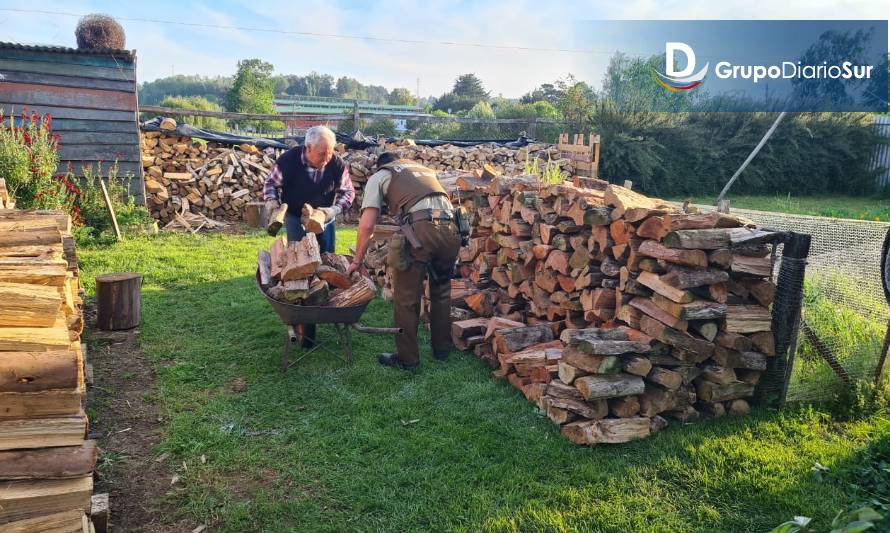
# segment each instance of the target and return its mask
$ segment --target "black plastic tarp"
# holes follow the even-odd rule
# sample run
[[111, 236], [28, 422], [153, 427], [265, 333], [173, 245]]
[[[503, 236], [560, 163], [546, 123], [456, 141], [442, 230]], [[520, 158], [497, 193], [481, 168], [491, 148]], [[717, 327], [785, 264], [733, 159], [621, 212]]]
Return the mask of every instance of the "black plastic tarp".
[[[199, 128], [184, 123], [177, 125], [175, 131], [177, 135], [230, 145], [245, 144], [252, 144], [262, 149], [267, 147], [285, 149], [296, 144], [302, 144], [305, 138], [296, 136], [273, 139], [269, 138], [245, 136]], [[522, 136], [515, 140], [414, 140], [415, 144], [422, 146], [440, 146], [448, 144], [460, 147], [468, 147], [483, 144], [494, 144], [507, 147], [516, 148], [525, 146], [536, 141]], [[348, 149], [361, 149], [379, 146], [376, 139], [359, 133], [347, 134], [335, 132], [337, 141], [344, 144]], [[141, 128], [146, 131], [169, 131], [159, 128], [163, 117], [158, 117], [141, 123]], [[387, 142], [397, 141], [397, 138], [386, 138]]]

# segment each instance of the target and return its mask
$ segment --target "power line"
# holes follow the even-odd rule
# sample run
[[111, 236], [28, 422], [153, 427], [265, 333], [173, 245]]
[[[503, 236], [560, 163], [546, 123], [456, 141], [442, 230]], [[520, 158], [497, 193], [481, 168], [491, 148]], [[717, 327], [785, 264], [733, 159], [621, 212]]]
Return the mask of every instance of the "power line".
[[[253, 32], [270, 33], [320, 38], [330, 38], [395, 43], [402, 44], [451, 46], [524, 51], [593, 54], [611, 54], [615, 51], [588, 49], [554, 48], [463, 42], [453, 41], [437, 41], [361, 35], [327, 33], [283, 30], [255, 27], [226, 25], [133, 17], [121, 17], [115, 16], [116, 20], [135, 22], [151, 23], [215, 29], [227, 29]], [[6, 8], [0, 8], [0, 11], [23, 14], [35, 14], [80, 17], [82, 14], [55, 11]]]

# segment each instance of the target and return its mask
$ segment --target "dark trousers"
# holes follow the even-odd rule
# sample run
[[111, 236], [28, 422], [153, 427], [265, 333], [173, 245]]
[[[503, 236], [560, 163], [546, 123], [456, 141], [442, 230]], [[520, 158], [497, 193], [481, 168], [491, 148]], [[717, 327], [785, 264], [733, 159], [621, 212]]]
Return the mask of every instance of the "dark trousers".
[[[332, 220], [331, 222], [325, 225], [323, 233], [317, 236], [320, 252], [326, 252], [335, 253], [336, 230], [335, 228], [336, 222]], [[302, 240], [306, 233], [302, 225], [300, 216], [288, 214], [285, 217], [285, 221], [288, 240], [290, 242]]]
[[[326, 252], [335, 253], [335, 244], [336, 238], [335, 221], [331, 221], [330, 223], [325, 225], [324, 231], [321, 235], [317, 235], [320, 252]], [[299, 216], [288, 214], [285, 217], [287, 236], [289, 242], [299, 241], [306, 235], [306, 231], [303, 227]], [[316, 324], [304, 324], [300, 325], [302, 338], [304, 347], [309, 347], [314, 344], [316, 336]]]
[[[419, 361], [419, 349], [417, 341], [417, 331], [423, 293], [423, 282], [428, 276], [428, 267], [440, 274], [436, 277], [429, 275], [429, 284], [431, 342], [434, 353], [447, 353], [451, 346], [451, 285], [450, 278], [460, 247], [461, 239], [454, 223], [450, 221], [419, 221], [412, 225], [415, 233], [423, 247], [415, 250], [398, 233], [395, 237], [404, 242], [404, 246], [391, 246], [388, 260], [393, 276], [394, 321], [396, 326], [403, 329], [403, 333], [396, 335], [396, 348], [399, 361], [412, 366]], [[398, 256], [407, 253], [407, 258]]]

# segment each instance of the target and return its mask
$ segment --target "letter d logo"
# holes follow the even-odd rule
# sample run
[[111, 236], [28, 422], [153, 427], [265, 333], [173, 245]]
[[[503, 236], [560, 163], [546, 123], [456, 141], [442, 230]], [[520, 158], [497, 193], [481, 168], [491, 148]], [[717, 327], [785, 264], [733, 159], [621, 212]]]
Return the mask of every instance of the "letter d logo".
[[[698, 73], [693, 74], [696, 62], [694, 50], [687, 44], [680, 42], [666, 42], [665, 53], [665, 75], [652, 68], [652, 70], [655, 80], [664, 87], [673, 92], [690, 90], [696, 86], [700, 85], [706, 74], [709, 64], [708, 62]], [[675, 52], [680, 52], [684, 54], [686, 58], [686, 67], [677, 72], [674, 67], [675, 59]]]
[[[680, 42], [666, 42], [666, 50], [665, 71], [668, 76], [675, 77], [686, 77], [693, 73], [696, 61], [694, 50], [688, 44]], [[674, 71], [675, 57], [675, 52], [680, 51], [685, 55], [687, 60], [686, 67], [680, 71]]]

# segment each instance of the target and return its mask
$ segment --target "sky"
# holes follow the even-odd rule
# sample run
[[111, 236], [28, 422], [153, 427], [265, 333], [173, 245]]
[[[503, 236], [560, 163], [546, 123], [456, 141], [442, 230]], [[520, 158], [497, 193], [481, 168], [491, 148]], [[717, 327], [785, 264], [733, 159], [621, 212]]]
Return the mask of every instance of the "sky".
[[[554, 2], [520, 0], [500, 1], [343, 1], [309, 2], [290, 0], [145, 1], [0, 0], [0, 41], [75, 47], [74, 29], [79, 16], [97, 12], [117, 17], [127, 33], [127, 49], [136, 49], [140, 83], [175, 74], [233, 75], [238, 59], [260, 58], [273, 64], [277, 74], [305, 74], [312, 71], [355, 78], [361, 83], [406, 88], [416, 93], [419, 79], [420, 96], [437, 96], [449, 90], [458, 75], [471, 72], [479, 76], [492, 95], [513, 98], [572, 73], [597, 87], [613, 50], [606, 43], [592, 50], [589, 44], [579, 45], [575, 21], [600, 19], [621, 20], [680, 19], [888, 19], [888, 0], [790, 0], [782, 2], [758, 0], [650, 0]], [[329, 35], [302, 35], [297, 32]]]

